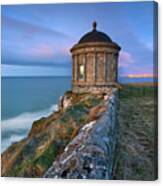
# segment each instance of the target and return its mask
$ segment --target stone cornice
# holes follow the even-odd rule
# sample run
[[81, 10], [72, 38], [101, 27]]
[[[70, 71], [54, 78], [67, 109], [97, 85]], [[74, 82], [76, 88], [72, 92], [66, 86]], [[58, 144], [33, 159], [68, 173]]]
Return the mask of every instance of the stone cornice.
[[95, 47], [100, 48], [100, 47], [109, 48], [115, 49], [119, 51], [121, 48], [119, 45], [113, 42], [109, 43], [108, 41], [108, 43], [104, 42], [91, 42], [87, 43], [76, 44], [69, 50], [72, 52], [76, 51], [75, 50], [87, 48], [91, 47]]

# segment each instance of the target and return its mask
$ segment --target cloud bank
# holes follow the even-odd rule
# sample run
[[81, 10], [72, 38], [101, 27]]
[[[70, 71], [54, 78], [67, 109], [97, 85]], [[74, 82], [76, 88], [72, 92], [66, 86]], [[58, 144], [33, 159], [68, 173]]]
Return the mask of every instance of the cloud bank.
[[106, 33], [116, 42], [122, 47], [122, 51], [120, 52], [119, 63], [119, 75], [136, 74], [153, 74], [153, 50], [154, 52], [153, 43], [153, 2], [140, 2], [134, 3], [128, 2], [130, 3], [117, 3], [71, 4], [65, 4], [59, 5], [55, 4], [47, 5], [22, 5], [2, 6], [2, 64], [7, 65], [27, 67], [25, 66], [51, 67], [58, 72], [58, 68], [71, 69], [71, 62], [70, 49], [84, 34], [92, 29], [91, 26], [92, 21], [96, 20], [98, 24], [97, 29]]

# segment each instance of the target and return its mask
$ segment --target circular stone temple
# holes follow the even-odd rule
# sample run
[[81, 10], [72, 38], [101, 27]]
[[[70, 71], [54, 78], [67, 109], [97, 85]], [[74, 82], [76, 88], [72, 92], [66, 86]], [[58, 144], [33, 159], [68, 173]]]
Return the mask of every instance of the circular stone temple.
[[118, 71], [118, 56], [120, 49], [121, 49], [119, 45], [112, 41], [110, 37], [106, 34], [97, 30], [96, 28], [98, 23], [94, 22], [93, 23], [93, 30], [84, 35], [79, 41], [79, 42], [72, 47], [71, 51], [73, 60], [72, 69], [72, 91], [76, 93], [91, 92], [107, 92], [110, 88], [115, 87], [119, 84], [117, 83]]

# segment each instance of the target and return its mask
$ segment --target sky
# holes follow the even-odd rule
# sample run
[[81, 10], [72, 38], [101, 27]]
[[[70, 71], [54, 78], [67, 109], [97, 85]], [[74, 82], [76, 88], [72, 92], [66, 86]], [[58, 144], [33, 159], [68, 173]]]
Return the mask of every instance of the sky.
[[2, 18], [1, 39], [2, 37], [1, 59], [2, 63], [1, 68], [2, 76], [71, 76], [71, 63], [72, 63], [70, 51], [73, 45], [77, 43], [84, 34], [92, 30], [92, 22], [97, 21], [97, 30], [104, 32], [115, 42], [119, 44], [122, 48], [119, 57], [119, 76], [152, 76], [153, 72], [153, 52], [154, 48], [153, 37], [153, 16], [154, 3], [152, 2], [135, 2], [107, 3], [59, 4], [7, 5], [3, 5], [1, 11]]

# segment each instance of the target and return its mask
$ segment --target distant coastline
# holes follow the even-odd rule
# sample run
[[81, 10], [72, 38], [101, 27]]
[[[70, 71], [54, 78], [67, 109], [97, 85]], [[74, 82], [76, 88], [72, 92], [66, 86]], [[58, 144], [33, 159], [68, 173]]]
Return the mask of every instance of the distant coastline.
[[[125, 76], [122, 76], [118, 77], [119, 84], [120, 83], [125, 83], [123, 84], [128, 83], [126, 84], [131, 83], [147, 83], [158, 82], [158, 78], [156, 77], [131, 77]], [[0, 77], [3, 79], [8, 78], [15, 78], [13, 79], [20, 78], [70, 78], [70, 79], [73, 77], [69, 76], [4, 76]]]

